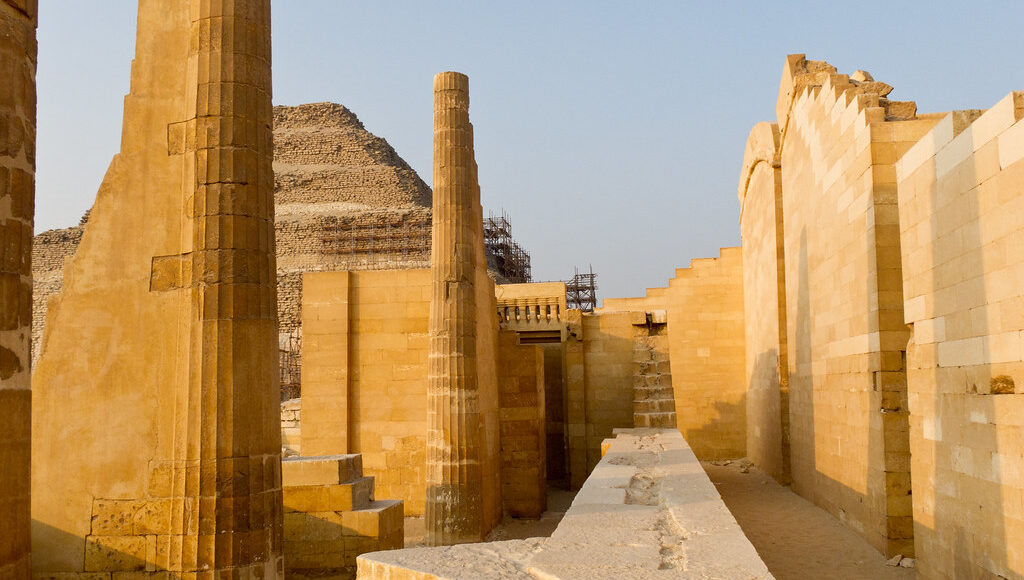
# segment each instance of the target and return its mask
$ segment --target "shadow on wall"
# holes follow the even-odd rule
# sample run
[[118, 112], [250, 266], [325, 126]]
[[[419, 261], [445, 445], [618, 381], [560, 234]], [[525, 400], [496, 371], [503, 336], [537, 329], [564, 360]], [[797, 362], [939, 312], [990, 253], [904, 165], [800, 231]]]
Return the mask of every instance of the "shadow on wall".
[[[84, 547], [84, 551], [77, 554], [66, 554], [67, 559], [59, 562], [43, 562], [33, 558], [33, 572], [35, 576], [41, 573], [114, 571], [121, 572], [130, 572], [156, 570], [155, 562], [147, 562], [146, 536], [92, 535], [85, 538], [69, 533], [36, 520], [32, 520], [32, 532], [35, 542], [44, 541], [56, 545], [67, 546], [76, 545]], [[100, 533], [104, 530], [101, 528], [93, 531]], [[130, 528], [132, 522], [125, 522]]]
[[[693, 451], [700, 461], [707, 461], [743, 458], [746, 454], [735, 446], [735, 426], [744, 424], [747, 410], [747, 397], [745, 393], [737, 402], [733, 403], [714, 401], [713, 412], [702, 411], [703, 416], [713, 415], [715, 418], [696, 428], [680, 428], [684, 436]], [[684, 425], [687, 408], [677, 409], [680, 425]]]
[[[814, 344], [808, 234], [806, 228], [800, 232], [800, 243], [797, 253], [798, 264], [796, 281], [787, 277], [787, 283], [792, 281], [797, 291], [796, 304], [786, 303], [796, 323], [790, 333], [790, 392], [791, 468], [793, 490], [831, 514], [869, 541], [877, 549], [886, 553], [884, 545], [885, 526], [869, 514], [885, 514], [885, 497], [870, 498], [869, 473], [862, 473], [866, 493], [859, 491], [821, 471], [818, 466], [817, 447], [820, 441], [825, 446], [828, 435], [819, 433], [815, 413], [816, 399], [824, 404], [831, 393], [814, 374], [815, 352]], [[866, 462], [882, 453], [881, 442], [876, 439], [876, 428], [869, 427]], [[867, 421], [872, 424], [879, 414], [874, 412]], [[847, 412], [858, 412], [862, 409], [848, 409]], [[821, 372], [828, 373], [827, 365]], [[865, 393], [870, 400], [871, 393]]]
[[585, 410], [587, 474], [591, 473], [601, 458], [601, 442], [611, 436], [614, 428], [633, 428], [633, 376], [634, 372], [632, 327], [628, 313], [608, 313], [597, 316], [584, 318], [585, 396]]
[[788, 392], [784, 391], [781, 384], [781, 377], [785, 374], [785, 370], [780, 368], [778, 350], [773, 348], [757, 355], [750, 373], [750, 382], [748, 386], [747, 425], [754, 432], [748, 433], [748, 456], [752, 458], [757, 457], [761, 460], [756, 462], [760, 468], [785, 486], [790, 483], [789, 470], [790, 457], [788, 425], [789, 401]]

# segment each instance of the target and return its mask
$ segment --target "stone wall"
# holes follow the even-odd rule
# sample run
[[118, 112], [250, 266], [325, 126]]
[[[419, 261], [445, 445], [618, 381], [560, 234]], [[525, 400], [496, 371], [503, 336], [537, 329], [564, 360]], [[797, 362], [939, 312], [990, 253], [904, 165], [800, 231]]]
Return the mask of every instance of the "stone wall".
[[917, 117], [913, 103], [890, 102], [885, 96], [893, 89], [860, 71], [851, 76], [836, 74], [830, 66], [789, 57], [779, 98], [781, 145], [789, 394], [791, 429], [791, 469], [794, 489], [851, 526], [887, 555], [908, 555], [913, 551], [908, 422], [904, 354], [909, 333], [903, 323], [895, 162], [937, 119]]
[[667, 309], [672, 377], [676, 400], [677, 426], [701, 460], [736, 458], [746, 456], [746, 384], [744, 380], [744, 318], [742, 256], [740, 248], [721, 248], [720, 257], [691, 260], [689, 268], [678, 269], [669, 284]]
[[498, 369], [502, 501], [504, 513], [513, 517], [540, 518], [547, 505], [547, 492], [545, 422], [545, 351], [541, 346], [517, 344], [516, 332], [502, 330], [499, 334]]
[[36, 95], [35, 91], [37, 0], [0, 0], [0, 238], [3, 242], [0, 248], [0, 578], [27, 578], [30, 573], [30, 439], [32, 396], [30, 389], [32, 301], [31, 288], [31, 254], [35, 191]]
[[749, 315], [745, 318], [747, 409], [747, 456], [763, 470], [785, 484], [789, 479], [790, 446], [789, 439], [789, 388], [788, 384], [782, 189], [778, 126], [774, 123], [758, 123], [750, 133], [745, 151], [738, 192], [741, 205], [740, 226], [742, 236], [744, 308]]
[[598, 315], [583, 315], [582, 320], [582, 358], [581, 365], [583, 369], [581, 398], [584, 402], [584, 412], [581, 426], [585, 435], [585, 447], [571, 446], [570, 453], [585, 458], [580, 462], [576, 462], [572, 475], [577, 488], [601, 459], [601, 441], [611, 436], [614, 429], [633, 427], [633, 330], [631, 312], [611, 312]]
[[1012, 93], [986, 112], [967, 111], [948, 114], [903, 155], [897, 166], [905, 321], [914, 329], [907, 355], [908, 368], [914, 521], [918, 574], [925, 578], [1024, 577], [1024, 340], [1024, 141], [1024, 93]]
[[404, 500], [407, 515], [422, 515], [424, 507], [427, 356], [428, 339], [427, 330], [430, 295], [429, 270], [371, 271], [305, 273], [305, 301], [303, 305], [304, 340], [302, 345], [304, 362], [301, 434], [301, 454], [308, 456], [361, 453], [366, 474], [374, 476], [380, 496]]
[[[362, 453], [365, 473], [375, 477], [380, 496], [404, 500], [407, 515], [424, 514], [427, 361], [430, 270], [383, 270], [373, 271], [310, 272], [303, 275], [306, 295], [303, 305], [304, 340], [301, 347], [304, 364], [300, 446], [303, 457], [351, 453]], [[497, 466], [498, 424], [497, 374], [491, 373], [491, 385], [485, 385], [486, 429], [496, 448], [487, 460]], [[492, 370], [497, 360], [496, 344], [488, 349], [479, 345], [479, 351], [491, 359]], [[488, 492], [500, 511], [500, 491], [488, 486]], [[491, 486], [499, 485], [500, 467], [495, 469]], [[490, 316], [484, 320], [496, 326], [496, 317]], [[484, 303], [493, 312], [496, 305]]]
[[[602, 324], [624, 332], [623, 324], [632, 324], [628, 315], [663, 311], [667, 324], [667, 351], [661, 354], [670, 362], [670, 372], [675, 401], [676, 422], [699, 458], [706, 460], [744, 457], [746, 450], [746, 383], [744, 379], [744, 341], [743, 264], [741, 248], [722, 248], [720, 257], [692, 260], [689, 268], [679, 268], [667, 287], [648, 289], [645, 297], [606, 299], [593, 318], [617, 317]], [[587, 356], [588, 378], [591, 364], [599, 364], [595, 386], [610, 384], [620, 380], [618, 366]], [[584, 341], [599, 341], [601, 350], [617, 353], [608, 361], [620, 362], [624, 354], [619, 348], [632, 348], [632, 341], [615, 345], [601, 338], [590, 338], [584, 326]], [[606, 409], [618, 422], [617, 427], [627, 424], [615, 409]], [[594, 392], [602, 402], [613, 394]], [[632, 396], [621, 392], [618, 401], [632, 400]], [[614, 336], [603, 329], [598, 336]], [[641, 316], [635, 322], [644, 323]]]

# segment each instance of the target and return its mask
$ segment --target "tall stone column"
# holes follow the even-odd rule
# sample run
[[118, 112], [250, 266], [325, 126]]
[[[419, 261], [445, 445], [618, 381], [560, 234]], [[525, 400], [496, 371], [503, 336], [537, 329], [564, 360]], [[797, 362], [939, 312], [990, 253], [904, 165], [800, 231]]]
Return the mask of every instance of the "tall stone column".
[[478, 241], [474, 230], [475, 206], [480, 197], [473, 148], [473, 130], [469, 118], [468, 76], [454, 72], [442, 72], [434, 78], [434, 147], [432, 252], [431, 256], [432, 292], [429, 325], [430, 340], [428, 386], [426, 540], [431, 546], [480, 541], [482, 534], [482, 477], [479, 391], [476, 354], [475, 245]]
[[[188, 119], [184, 127], [185, 188], [194, 188], [190, 206], [193, 220], [191, 253], [184, 254], [186, 268], [191, 268], [190, 365], [185, 409], [189, 420], [177, 423], [172, 485], [198, 500], [196, 570], [234, 571], [268, 578], [280, 572], [281, 512], [279, 415], [274, 216], [273, 198], [270, 0], [191, 0], [191, 38], [188, 71], [189, 78]], [[184, 545], [191, 541], [189, 528], [182, 526]], [[192, 563], [189, 559], [179, 569], [189, 570]], [[198, 466], [197, 478], [190, 472]]]
[[139, 26], [130, 95], [126, 98], [122, 146], [104, 179], [77, 252], [65, 269], [64, 286], [48, 311], [47, 331], [33, 377], [32, 554], [35, 573], [65, 577], [200, 578], [279, 578], [283, 576], [277, 330], [272, 155], [270, 0], [139, 0]]
[[28, 578], [30, 573], [30, 514], [29, 503], [31, 403], [30, 378], [31, 294], [31, 247], [33, 236], [36, 103], [35, 82], [36, 60], [36, 0], [0, 0], [0, 578]]

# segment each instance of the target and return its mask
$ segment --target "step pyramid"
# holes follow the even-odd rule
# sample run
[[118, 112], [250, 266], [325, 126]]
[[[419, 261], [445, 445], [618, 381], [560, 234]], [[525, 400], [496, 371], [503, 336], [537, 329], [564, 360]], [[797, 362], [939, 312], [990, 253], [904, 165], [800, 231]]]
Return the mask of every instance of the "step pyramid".
[[286, 458], [282, 462], [284, 517], [284, 548], [285, 568], [289, 578], [345, 578], [353, 576], [358, 555], [369, 552], [401, 548], [404, 544], [404, 511], [402, 500], [374, 500], [374, 477], [363, 477], [361, 454]]

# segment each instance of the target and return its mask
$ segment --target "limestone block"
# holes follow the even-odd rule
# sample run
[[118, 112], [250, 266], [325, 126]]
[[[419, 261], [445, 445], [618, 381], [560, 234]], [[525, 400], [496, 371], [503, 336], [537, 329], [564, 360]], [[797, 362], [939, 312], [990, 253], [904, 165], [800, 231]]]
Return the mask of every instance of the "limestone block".
[[358, 454], [348, 455], [305, 457], [288, 458], [282, 461], [282, 482], [285, 487], [291, 487], [321, 485], [336, 485], [350, 482], [362, 476], [362, 456]]
[[85, 561], [85, 571], [128, 571], [145, 569], [147, 552], [146, 538], [142, 536], [90, 536], [86, 538]]
[[292, 486], [284, 487], [283, 496], [285, 512], [307, 512], [346, 511], [363, 508], [373, 499], [374, 483], [374, 477], [363, 477], [354, 480], [350, 483], [334, 485], [312, 485]]

